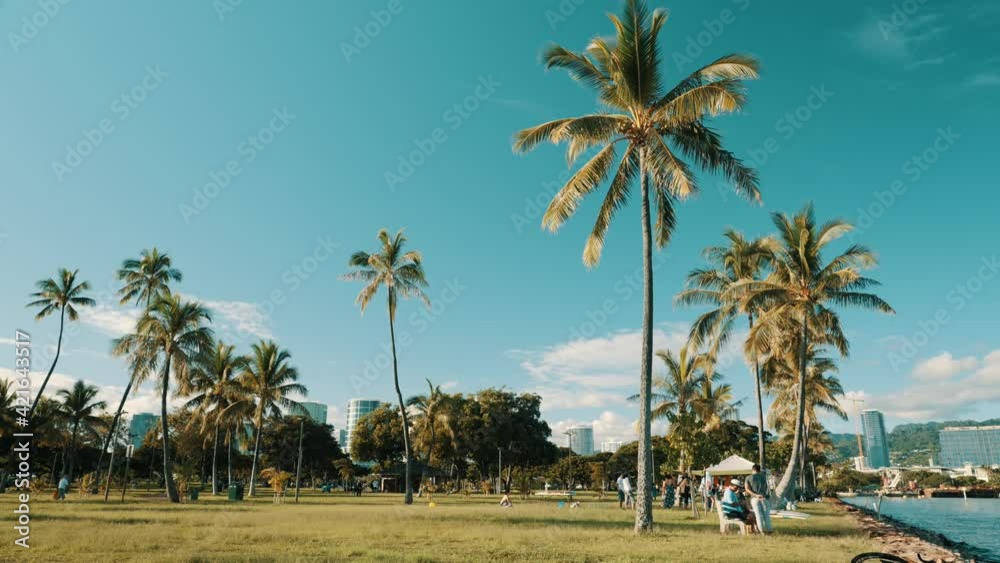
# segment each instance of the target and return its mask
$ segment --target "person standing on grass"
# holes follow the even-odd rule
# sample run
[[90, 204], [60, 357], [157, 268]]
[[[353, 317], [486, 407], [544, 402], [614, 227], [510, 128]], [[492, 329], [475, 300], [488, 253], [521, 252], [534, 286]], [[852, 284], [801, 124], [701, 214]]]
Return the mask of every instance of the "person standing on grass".
[[690, 499], [690, 481], [686, 475], [681, 475], [678, 487], [679, 500], [678, 505], [681, 508], [685, 508], [689, 507]]
[[69, 488], [70, 484], [69, 480], [67, 475], [63, 475], [58, 484], [58, 500], [65, 500], [66, 494]]
[[620, 474], [616, 481], [617, 491], [619, 503], [619, 508], [622, 509], [624, 508], [624, 504], [626, 499], [624, 487], [625, 476], [624, 474]]
[[629, 478], [626, 474], [622, 482], [622, 487], [624, 492], [625, 498], [625, 508], [635, 509], [635, 500], [632, 491], [632, 486]]
[[772, 528], [770, 516], [770, 508], [768, 500], [769, 492], [769, 487], [765, 475], [761, 472], [761, 468], [759, 464], [754, 464], [752, 468], [752, 473], [747, 480], [746, 485], [746, 489], [750, 496], [750, 503], [761, 533], [768, 534], [772, 533]]
[[662, 508], [667, 509], [673, 508], [675, 502], [676, 490], [674, 478], [672, 475], [667, 475], [662, 484], [662, 492], [663, 496], [662, 503]]

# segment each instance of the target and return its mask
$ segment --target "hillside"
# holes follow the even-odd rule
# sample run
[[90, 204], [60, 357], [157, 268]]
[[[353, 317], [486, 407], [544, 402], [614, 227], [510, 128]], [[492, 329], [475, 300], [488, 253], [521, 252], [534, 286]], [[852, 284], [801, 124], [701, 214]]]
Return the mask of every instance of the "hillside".
[[[903, 424], [897, 426], [889, 433], [890, 455], [893, 465], [926, 465], [932, 456], [936, 464], [939, 460], [940, 447], [938, 434], [941, 429], [954, 426], [977, 426], [1000, 425], [1000, 419], [991, 419], [983, 421], [968, 420]], [[857, 455], [857, 439], [855, 434], [830, 434], [835, 450], [830, 458], [841, 462]]]

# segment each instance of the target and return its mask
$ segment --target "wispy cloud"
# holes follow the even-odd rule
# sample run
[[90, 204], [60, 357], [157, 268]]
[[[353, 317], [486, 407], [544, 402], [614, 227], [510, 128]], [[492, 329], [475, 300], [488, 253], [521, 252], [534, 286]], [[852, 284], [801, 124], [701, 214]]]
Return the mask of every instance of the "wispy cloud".
[[967, 83], [969, 86], [976, 87], [991, 87], [1000, 86], [1000, 72], [990, 71], [985, 71], [976, 74], [969, 79]]
[[942, 23], [943, 14], [926, 12], [903, 17], [891, 12], [881, 13], [870, 11], [865, 20], [847, 34], [849, 40], [857, 50], [884, 62], [899, 62], [908, 70], [914, 70], [923, 66], [942, 64], [952, 54], [942, 55], [926, 52], [932, 49], [934, 41], [945, 36], [951, 27]]
[[80, 321], [85, 324], [109, 336], [118, 337], [134, 331], [136, 322], [139, 316], [138, 310], [130, 309], [121, 309], [104, 303], [100, 303], [93, 307], [83, 308], [80, 312]]
[[247, 335], [251, 335], [265, 339], [274, 338], [269, 318], [263, 314], [256, 304], [242, 301], [206, 300], [200, 300], [203, 305], [211, 309], [216, 330], [222, 337], [231, 340]]
[[973, 369], [979, 364], [975, 357], [955, 358], [950, 353], [946, 352], [918, 363], [913, 372], [913, 377], [919, 380], [941, 380], [951, 378], [963, 372]]

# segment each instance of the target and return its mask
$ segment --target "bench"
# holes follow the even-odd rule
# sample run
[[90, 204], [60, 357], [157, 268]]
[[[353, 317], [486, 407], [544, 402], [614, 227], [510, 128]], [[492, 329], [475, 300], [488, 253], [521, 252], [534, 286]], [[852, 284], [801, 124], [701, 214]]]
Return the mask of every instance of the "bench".
[[747, 535], [747, 527], [746, 523], [738, 519], [734, 519], [726, 517], [722, 509], [722, 502], [713, 499], [718, 513], [720, 524], [720, 534], [727, 534], [731, 526], [738, 526], [741, 535]]

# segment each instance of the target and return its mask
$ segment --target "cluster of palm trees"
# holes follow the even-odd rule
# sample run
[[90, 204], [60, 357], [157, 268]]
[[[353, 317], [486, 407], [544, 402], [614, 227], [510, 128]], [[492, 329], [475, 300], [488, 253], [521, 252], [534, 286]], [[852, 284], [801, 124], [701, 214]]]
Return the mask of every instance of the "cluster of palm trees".
[[[638, 179], [644, 277], [644, 300], [639, 388], [639, 431], [636, 533], [653, 529], [651, 437], [652, 406], [653, 246], [664, 247], [670, 241], [677, 221], [675, 204], [698, 192], [697, 180], [687, 160], [703, 170], [722, 175], [737, 193], [759, 203], [760, 197], [757, 173], [724, 147], [721, 136], [706, 124], [707, 119], [741, 110], [746, 102], [744, 81], [758, 77], [758, 62], [750, 56], [726, 55], [688, 75], [675, 86], [667, 90], [660, 65], [659, 34], [668, 17], [664, 10], [650, 11], [644, 0], [626, 0], [621, 17], [611, 15], [615, 37], [596, 36], [582, 53], [554, 45], [543, 54], [546, 67], [566, 70], [574, 80], [595, 92], [602, 112], [555, 120], [516, 133], [514, 146], [516, 152], [527, 152], [544, 142], [567, 145], [567, 161], [571, 165], [585, 152], [593, 154], [554, 196], [542, 219], [542, 226], [554, 232], [577, 211], [582, 200], [608, 181], [608, 187], [582, 255], [586, 267], [597, 266], [612, 219], [626, 204]], [[704, 278], [706, 293], [687, 292], [681, 301], [714, 303], [718, 308], [695, 324], [690, 361], [693, 365], [703, 343], [711, 356], [728, 337], [737, 318], [746, 317], [750, 325], [745, 351], [760, 382], [762, 366], [782, 362], [798, 375], [797, 390], [807, 388], [811, 349], [827, 346], [846, 355], [847, 343], [832, 305], [862, 306], [891, 313], [892, 309], [876, 296], [862, 291], [876, 283], [859, 272], [875, 262], [873, 253], [856, 245], [827, 263], [822, 261], [821, 251], [850, 227], [839, 220], [818, 227], [810, 207], [794, 217], [775, 215], [779, 245], [772, 250], [767, 277], [743, 270], [751, 264], [729, 264], [724, 256], [712, 254], [724, 279]], [[787, 497], [801, 459], [805, 434], [806, 392], [796, 392], [793, 453], [777, 491]], [[758, 415], [760, 431], [763, 435], [763, 414]], [[703, 380], [713, 370], [702, 368]]]
[[[291, 354], [272, 341], [254, 343], [248, 356], [236, 355], [235, 347], [215, 339], [208, 309], [200, 303], [186, 299], [171, 290], [171, 284], [182, 280], [182, 273], [173, 267], [170, 257], [154, 248], [142, 252], [139, 258], [125, 260], [115, 276], [123, 283], [118, 292], [121, 304], [134, 303], [142, 308], [133, 331], [113, 341], [113, 354], [128, 360], [130, 378], [108, 429], [97, 468], [102, 471], [104, 454], [111, 442], [131, 391], [147, 380], [155, 379], [160, 393], [163, 476], [170, 502], [180, 502], [174, 476], [168, 415], [168, 400], [173, 382], [176, 396], [187, 397], [195, 415], [188, 424], [198, 424], [206, 439], [214, 439], [212, 471], [213, 493], [217, 493], [216, 456], [220, 433], [224, 433], [225, 443], [231, 448], [233, 439], [241, 436], [247, 423], [254, 427], [254, 446], [250, 493], [254, 495], [261, 434], [265, 419], [292, 411], [304, 412], [293, 397], [304, 397], [307, 389], [297, 382], [299, 372], [290, 364]], [[55, 356], [31, 409], [45, 405], [42, 394], [57, 364], [65, 319], [78, 320], [78, 307], [95, 305], [86, 294], [90, 284], [77, 281], [78, 272], [63, 269], [56, 278], [41, 281], [29, 307], [40, 307], [37, 320], [59, 311], [60, 329]], [[78, 381], [72, 390], [59, 393], [74, 424], [71, 451], [75, 449], [77, 431], [93, 427], [88, 421], [107, 405], [95, 399], [97, 389]], [[74, 457], [70, 456], [70, 476]], [[37, 427], [37, 417], [32, 417], [33, 424]], [[230, 455], [230, 482], [232, 476]]]

